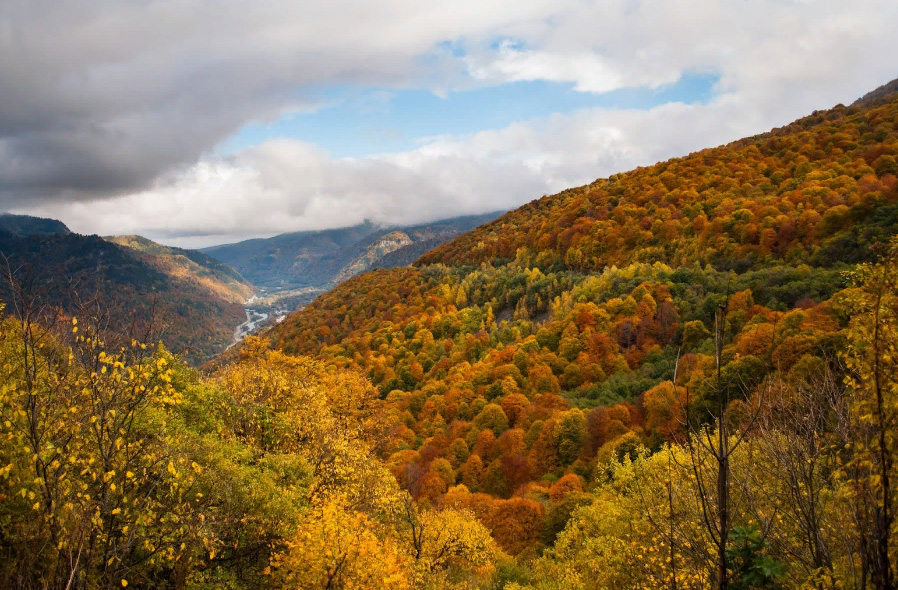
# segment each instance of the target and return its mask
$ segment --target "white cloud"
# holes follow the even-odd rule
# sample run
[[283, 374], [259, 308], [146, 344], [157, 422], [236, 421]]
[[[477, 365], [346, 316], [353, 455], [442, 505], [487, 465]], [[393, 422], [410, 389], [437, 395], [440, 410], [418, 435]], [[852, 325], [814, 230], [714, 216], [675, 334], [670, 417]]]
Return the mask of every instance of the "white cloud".
[[439, 51], [440, 42], [465, 37], [489, 37], [494, 29], [510, 22], [548, 18], [559, 4], [549, 0], [458, 0], [448, 4], [408, 0], [385, 0], [374, 3], [343, 0], [300, 2], [278, 0], [151, 0], [144, 2], [57, 0], [6, 0], [0, 4], [0, 174], [0, 205], [17, 206], [50, 200], [90, 199], [143, 189], [166, 173], [195, 161], [248, 122], [274, 120], [284, 114], [314, 104], [308, 89], [334, 85], [447, 88], [462, 76], [463, 64]]
[[[384, 223], [412, 223], [518, 206], [539, 196], [590, 181], [598, 177], [681, 154], [749, 133], [754, 122], [738, 116], [742, 106], [732, 101], [721, 101], [707, 106], [671, 104], [645, 111], [593, 109], [509, 126], [466, 136], [437, 138], [413, 151], [361, 159], [334, 159], [312, 145], [292, 140], [276, 140], [249, 148], [228, 159], [207, 159], [150, 190], [103, 202], [102, 208], [84, 202], [39, 210], [43, 214], [60, 213], [74, 230], [107, 233], [141, 232], [173, 244], [197, 246], [280, 232], [351, 225], [367, 219]], [[230, 228], [230, 238], [221, 232]]]
[[681, 70], [666, 67], [662, 63], [655, 68], [631, 69], [622, 67], [599, 54], [582, 52], [565, 54], [540, 51], [520, 50], [510, 41], [506, 40], [500, 45], [497, 58], [490, 59], [483, 66], [475, 59], [469, 59], [469, 71], [475, 79], [494, 82], [535, 81], [539, 80], [573, 83], [576, 90], [584, 92], [603, 93], [623, 88], [644, 86], [655, 88], [676, 82], [681, 77]]

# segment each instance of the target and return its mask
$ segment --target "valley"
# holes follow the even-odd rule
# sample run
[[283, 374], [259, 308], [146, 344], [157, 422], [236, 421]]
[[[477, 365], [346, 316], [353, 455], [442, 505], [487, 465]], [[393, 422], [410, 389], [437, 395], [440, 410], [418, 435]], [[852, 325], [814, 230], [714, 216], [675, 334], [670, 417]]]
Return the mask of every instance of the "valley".
[[[248, 307], [246, 309], [246, 321], [238, 326], [235, 330], [232, 346], [239, 343], [246, 336], [254, 332], [262, 322], [264, 322], [269, 318], [269, 314], [265, 312], [260, 312]], [[251, 305], [252, 302], [248, 300], [244, 305]]]
[[238, 243], [204, 248], [204, 252], [230, 265], [254, 282], [255, 294], [243, 304], [248, 318], [235, 329], [234, 338], [235, 343], [248, 334], [281, 322], [290, 313], [300, 309], [331, 288], [355, 275], [376, 267], [387, 268], [408, 265], [427, 250], [485, 222], [495, 219], [499, 212], [476, 216], [467, 216], [420, 225], [400, 228], [384, 228], [368, 223], [353, 227], [319, 232], [302, 232], [278, 235], [267, 239], [256, 239]]
[[[319, 256], [311, 267], [296, 266], [295, 273], [272, 280], [252, 271], [258, 261], [252, 257], [243, 270], [260, 283], [250, 283], [238, 270], [204, 252], [166, 246], [137, 235], [97, 237], [75, 234], [59, 221], [19, 215], [0, 215], [0, 251], [16, 271], [14, 281], [44, 284], [34, 303], [41, 306], [60, 306], [70, 314], [93, 302], [107, 309], [107, 322], [117, 326], [139, 326], [147, 333], [156, 334], [167, 346], [193, 364], [204, 363], [248, 335], [281, 322], [288, 314], [304, 307], [339, 282], [376, 265], [408, 264], [407, 257], [417, 256], [419, 244], [439, 244], [482, 221], [494, 218], [497, 214], [452, 219], [407, 229], [408, 235], [395, 229], [384, 230], [373, 225], [315, 233], [287, 234], [270, 239], [281, 247], [295, 250], [300, 258], [307, 257], [310, 241], [332, 253]], [[213, 254], [231, 253], [258, 247], [255, 242], [206, 249]], [[0, 292], [11, 302], [14, 289], [8, 282]], [[406, 251], [405, 258], [386, 258]], [[108, 289], [116, 283], [120, 288]]]
[[260, 287], [255, 294], [243, 303], [246, 314], [246, 321], [242, 323], [235, 329], [232, 346], [239, 343], [243, 338], [264, 327], [281, 323], [291, 312], [299, 310], [323, 291], [315, 288], [309, 288], [279, 291], [270, 291]]

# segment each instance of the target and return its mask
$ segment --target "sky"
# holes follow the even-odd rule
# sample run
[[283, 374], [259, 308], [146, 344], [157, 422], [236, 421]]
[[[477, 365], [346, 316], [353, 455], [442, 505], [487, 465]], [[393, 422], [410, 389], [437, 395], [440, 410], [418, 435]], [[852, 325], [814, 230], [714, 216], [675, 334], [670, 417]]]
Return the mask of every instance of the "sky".
[[0, 4], [0, 210], [60, 219], [79, 234], [139, 234], [169, 244], [193, 248], [292, 231], [343, 227], [367, 220], [395, 226], [514, 208], [545, 194], [782, 126], [815, 110], [846, 104], [898, 76], [898, 4], [892, 0], [452, 0], [380, 0], [373, 2], [330, 0], [3, 0]]

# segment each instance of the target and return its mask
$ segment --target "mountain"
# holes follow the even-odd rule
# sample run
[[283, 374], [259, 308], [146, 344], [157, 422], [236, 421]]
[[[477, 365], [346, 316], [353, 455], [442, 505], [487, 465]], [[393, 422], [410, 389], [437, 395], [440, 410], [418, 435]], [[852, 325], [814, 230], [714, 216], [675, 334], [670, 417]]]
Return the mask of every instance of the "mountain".
[[200, 251], [166, 246], [137, 235], [104, 237], [106, 240], [128, 248], [142, 255], [149, 264], [161, 272], [170, 276], [190, 277], [194, 281], [213, 292], [226, 301], [241, 304], [253, 294], [253, 288], [237, 271]]
[[421, 255], [445, 242], [440, 238], [432, 238], [420, 242], [407, 245], [397, 249], [379, 258], [377, 266], [381, 268], [391, 268], [401, 266], [408, 266], [413, 264]]
[[[34, 297], [37, 305], [49, 309], [58, 308], [70, 315], [79, 315], [101, 310], [109, 324], [117, 332], [133, 326], [154, 324], [160, 330], [162, 340], [169, 348], [195, 363], [202, 362], [231, 344], [234, 328], [246, 318], [242, 302], [252, 294], [252, 287], [231, 269], [201, 253], [166, 247], [137, 236], [127, 236], [106, 239], [60, 231], [22, 235], [0, 232], [0, 252], [8, 262], [13, 275]], [[8, 311], [15, 309], [17, 301], [5, 280], [0, 292]], [[49, 219], [18, 227], [39, 228], [65, 227], [60, 223]]]
[[283, 234], [270, 238], [246, 240], [238, 243], [221, 245], [205, 248], [201, 251], [234, 268], [255, 285], [273, 288], [283, 288], [297, 286], [314, 286], [326, 284], [335, 273], [331, 265], [320, 264], [321, 260], [354, 245], [372, 234], [376, 229], [373, 224], [365, 223], [351, 227], [319, 231], [308, 231]]
[[71, 233], [67, 226], [58, 220], [42, 218], [25, 215], [19, 215], [4, 213], [0, 215], [0, 232], [4, 232], [15, 236], [22, 237], [32, 235], [47, 235], [58, 234], [62, 235]]
[[[269, 337], [285, 353], [312, 356], [335, 367], [359, 370], [369, 378], [401, 423], [385, 441], [382, 454], [394, 475], [413, 496], [434, 506], [465, 502], [476, 512], [486, 497], [533, 503], [533, 513], [545, 514], [545, 529], [504, 537], [506, 529], [486, 511], [482, 517], [509, 552], [539, 551], [561, 529], [570, 513], [548, 500], [563, 481], [571, 494], [606, 473], [610, 462], [683, 439], [685, 420], [713, 422], [719, 400], [733, 400], [726, 417], [737, 425], [765, 391], [812, 391], [815, 380], [831, 374], [835, 383], [844, 383], [845, 354], [852, 354], [852, 319], [862, 312], [853, 282], [894, 274], [874, 272], [858, 264], [883, 262], [898, 228], [898, 96], [887, 93], [871, 102], [821, 111], [770, 132], [606, 178], [531, 202], [423, 254], [412, 267], [374, 270], [345, 281], [275, 327]], [[720, 379], [715, 375], [717, 340], [722, 342]]]
[[607, 266], [660, 261], [678, 266], [695, 262], [740, 272], [786, 260], [824, 267], [840, 262], [853, 263], [869, 259], [871, 243], [882, 242], [895, 233], [897, 208], [886, 199], [894, 192], [893, 181], [897, 172], [890, 110], [894, 105], [894, 100], [878, 108], [839, 107], [807, 117], [781, 129], [608, 178], [535, 201], [426, 254], [418, 262], [456, 264], [514, 258], [520, 247], [541, 261], [584, 271], [600, 271]]
[[[289, 233], [265, 239], [256, 239], [205, 248], [203, 252], [231, 266], [253, 284], [271, 289], [326, 288], [375, 266], [389, 266], [381, 262], [387, 254], [426, 242], [426, 248], [459, 235], [498, 216], [499, 212], [480, 215], [468, 216], [408, 227], [380, 227], [368, 222], [347, 228]], [[427, 250], [421, 248], [406, 250], [419, 255]], [[412, 255], [402, 259], [411, 263]]]

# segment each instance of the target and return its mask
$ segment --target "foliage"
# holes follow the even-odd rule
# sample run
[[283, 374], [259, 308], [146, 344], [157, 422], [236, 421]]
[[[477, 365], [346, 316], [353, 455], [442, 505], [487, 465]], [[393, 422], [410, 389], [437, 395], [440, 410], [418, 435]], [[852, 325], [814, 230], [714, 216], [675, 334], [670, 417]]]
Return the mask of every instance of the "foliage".
[[272, 558], [276, 581], [284, 587], [303, 589], [340, 588], [361, 590], [376, 587], [388, 589], [404, 589], [409, 587], [402, 556], [392, 542], [379, 540], [373, 531], [373, 523], [363, 514], [345, 510], [338, 503], [327, 502], [308, 511], [295, 537], [287, 543], [287, 552]]
[[729, 539], [732, 546], [726, 551], [732, 565], [732, 569], [730, 585], [734, 590], [767, 589], [773, 590], [780, 588], [776, 580], [785, 572], [782, 564], [774, 559], [768, 552], [768, 544], [757, 527], [734, 527], [729, 534]]

